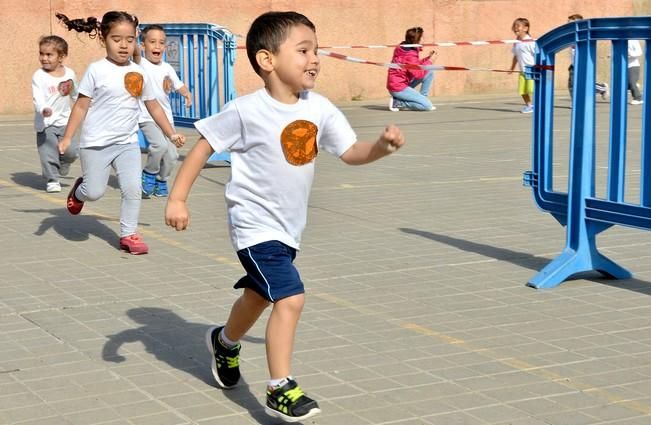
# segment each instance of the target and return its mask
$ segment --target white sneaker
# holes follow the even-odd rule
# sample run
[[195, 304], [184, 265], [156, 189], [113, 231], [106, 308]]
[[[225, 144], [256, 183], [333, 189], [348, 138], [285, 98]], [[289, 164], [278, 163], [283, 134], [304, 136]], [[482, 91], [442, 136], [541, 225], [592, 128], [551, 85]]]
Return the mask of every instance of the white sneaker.
[[601, 94], [602, 99], [605, 100], [609, 100], [610, 94], [609, 86], [607, 83], [603, 83], [604, 89], [604, 90]]
[[634, 100], [631, 100], [630, 104], [633, 105], [639, 105], [643, 104], [643, 100], [638, 100], [632, 99]]
[[56, 193], [61, 192], [61, 186], [59, 182], [55, 181], [49, 181], [51, 182], [47, 182], [46, 188], [46, 192], [49, 193]]
[[532, 104], [525, 106], [520, 112], [523, 114], [529, 114], [534, 112], [534, 108], [533, 104]]
[[399, 108], [395, 107], [394, 104], [395, 99], [392, 97], [390, 97], [389, 102], [389, 103], [388, 107], [389, 111], [394, 112], [398, 112], [399, 110]]

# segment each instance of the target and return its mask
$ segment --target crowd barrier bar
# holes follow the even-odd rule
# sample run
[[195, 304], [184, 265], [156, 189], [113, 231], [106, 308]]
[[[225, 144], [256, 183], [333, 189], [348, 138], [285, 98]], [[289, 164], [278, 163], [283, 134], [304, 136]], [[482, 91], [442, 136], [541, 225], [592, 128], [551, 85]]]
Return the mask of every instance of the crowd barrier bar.
[[[539, 208], [552, 214], [566, 229], [566, 244], [563, 252], [531, 279], [528, 284], [536, 288], [547, 288], [556, 286], [576, 273], [594, 270], [614, 279], [625, 279], [633, 276], [630, 272], [599, 252], [596, 243], [596, 235], [616, 224], [651, 231], [651, 126], [649, 122], [651, 107], [647, 93], [651, 90], [650, 54], [648, 43], [651, 38], [651, 17], [624, 17], [620, 18], [599, 18], [572, 22], [550, 31], [537, 40], [536, 65], [553, 66], [556, 53], [575, 44], [573, 100], [571, 118], [569, 180], [567, 193], [554, 192], [552, 167], [554, 126], [553, 120], [554, 98], [554, 74], [548, 71], [532, 69], [535, 85], [532, 171], [524, 172], [524, 184], [532, 187], [535, 201]], [[646, 40], [644, 75], [644, 91], [642, 121], [640, 198], [638, 203], [624, 202], [627, 132], [627, 42], [631, 39]], [[595, 103], [594, 96], [596, 60], [596, 45], [599, 40], [610, 41], [612, 46], [610, 118], [607, 182], [605, 198], [595, 196]]]

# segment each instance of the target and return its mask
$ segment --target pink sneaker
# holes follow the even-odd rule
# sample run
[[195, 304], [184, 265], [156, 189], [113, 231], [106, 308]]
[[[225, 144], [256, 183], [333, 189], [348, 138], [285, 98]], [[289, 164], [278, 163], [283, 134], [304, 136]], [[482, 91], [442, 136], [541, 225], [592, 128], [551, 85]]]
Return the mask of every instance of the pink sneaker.
[[147, 254], [148, 252], [148, 246], [141, 238], [138, 234], [133, 234], [128, 236], [120, 238], [120, 248], [134, 255]]

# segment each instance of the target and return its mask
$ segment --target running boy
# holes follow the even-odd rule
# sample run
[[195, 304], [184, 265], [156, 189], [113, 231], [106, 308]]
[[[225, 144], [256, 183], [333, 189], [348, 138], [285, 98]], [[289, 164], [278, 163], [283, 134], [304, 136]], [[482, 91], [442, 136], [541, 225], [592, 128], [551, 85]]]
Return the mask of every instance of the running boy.
[[521, 42], [514, 44], [512, 50], [513, 55], [514, 55], [510, 70], [514, 71], [517, 64], [520, 70], [518, 81], [518, 91], [526, 105], [520, 112], [524, 114], [533, 113], [533, 105], [532, 100], [534, 88], [534, 80], [526, 77], [525, 72], [525, 67], [535, 65], [535, 45], [529, 33], [530, 27], [528, 19], [524, 18], [517, 18], [512, 25], [512, 31]]
[[180, 167], [167, 204], [165, 215], [166, 224], [180, 231], [188, 227], [189, 217], [186, 201], [192, 185], [212, 152], [231, 151], [231, 177], [225, 189], [231, 239], [246, 273], [234, 286], [244, 290], [233, 306], [225, 326], [211, 328], [206, 335], [206, 342], [213, 356], [212, 371], [217, 383], [225, 389], [236, 385], [240, 377], [239, 364], [240, 340], [270, 304], [274, 304], [267, 324], [265, 341], [270, 378], [267, 387], [266, 413], [290, 422], [302, 421], [320, 411], [317, 402], [304, 393], [291, 375], [290, 368], [296, 328], [304, 305], [304, 285], [293, 263], [306, 221], [308, 199], [313, 179], [315, 158], [321, 149], [339, 157], [345, 163], [355, 165], [369, 163], [390, 154], [405, 143], [402, 132], [390, 124], [375, 142], [358, 142], [355, 133], [342, 113], [324, 97], [312, 92], [320, 67], [315, 26], [307, 17], [295, 12], [268, 12], [255, 19], [247, 35], [246, 48], [251, 65], [264, 82], [264, 88], [233, 100], [219, 114], [199, 121], [195, 124], [201, 136]]
[[42, 37], [39, 41], [39, 60], [41, 67], [32, 76], [32, 93], [35, 112], [34, 126], [37, 133], [36, 140], [43, 176], [46, 181], [46, 191], [52, 193], [61, 191], [60, 176], [66, 176], [72, 163], [76, 160], [78, 153], [78, 145], [76, 141], [70, 144], [63, 154], [59, 153], [58, 144], [64, 133], [71, 111], [72, 104], [77, 98], [77, 82], [75, 72], [62, 64], [68, 53], [68, 44], [64, 39], [58, 36], [52, 35]]
[[[185, 106], [190, 107], [192, 103], [192, 96], [171, 65], [163, 60], [163, 55], [166, 49], [166, 35], [163, 27], [156, 25], [150, 25], [141, 32], [141, 45], [144, 50], [144, 58], [140, 56], [138, 47], [134, 52], [134, 61], [140, 65], [146, 72], [152, 84], [152, 88], [156, 99], [163, 109], [170, 123], [174, 123], [169, 97], [171, 91], [176, 89], [185, 99]], [[145, 165], [142, 174], [142, 198], [148, 198], [152, 196], [164, 197], [168, 195], [167, 179], [175, 166], [178, 157], [178, 153], [175, 145], [169, 141], [162, 131], [155, 123], [148, 111], [144, 102], [141, 97], [140, 102], [140, 112], [139, 127], [149, 143], [149, 149]]]

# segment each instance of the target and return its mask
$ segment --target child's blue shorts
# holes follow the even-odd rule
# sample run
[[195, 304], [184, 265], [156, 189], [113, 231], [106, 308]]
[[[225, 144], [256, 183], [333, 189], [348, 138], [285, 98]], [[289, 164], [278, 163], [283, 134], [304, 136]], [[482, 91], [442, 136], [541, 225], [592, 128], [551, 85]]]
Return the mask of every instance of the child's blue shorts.
[[268, 301], [275, 302], [283, 298], [304, 293], [304, 285], [300, 278], [298, 271], [293, 264], [296, 254], [296, 250], [276, 240], [261, 243], [241, 250], [237, 252], [240, 261], [248, 275], [241, 278], [233, 287], [238, 288], [249, 288], [255, 291]]

